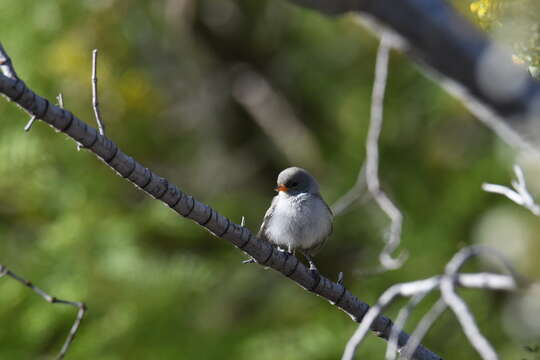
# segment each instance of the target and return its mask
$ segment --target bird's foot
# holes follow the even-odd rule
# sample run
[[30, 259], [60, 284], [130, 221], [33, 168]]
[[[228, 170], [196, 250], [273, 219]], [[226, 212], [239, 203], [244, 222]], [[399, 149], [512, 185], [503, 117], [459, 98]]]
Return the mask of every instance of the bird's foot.
[[252, 257], [248, 259], [242, 261], [243, 264], [247, 264], [256, 263], [257, 261]]
[[294, 255], [295, 253], [290, 246], [287, 248], [283, 248], [280, 246], [278, 246], [276, 247], [279, 252], [281, 252], [285, 253], [289, 255]]
[[306, 257], [309, 263], [309, 271], [314, 281], [314, 284], [310, 291], [312, 291], [318, 286], [321, 280], [321, 276], [315, 264], [310, 256], [306, 256]]

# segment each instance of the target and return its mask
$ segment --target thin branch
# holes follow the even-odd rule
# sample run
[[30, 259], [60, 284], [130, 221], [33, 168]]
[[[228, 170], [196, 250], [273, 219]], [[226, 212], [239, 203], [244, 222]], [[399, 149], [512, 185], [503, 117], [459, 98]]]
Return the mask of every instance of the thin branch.
[[440, 288], [444, 302], [452, 309], [463, 329], [465, 334], [473, 346], [484, 360], [494, 360], [498, 359], [497, 354], [487, 340], [481, 333], [472, 314], [469, 310], [465, 302], [456, 294], [453, 283], [450, 276], [444, 276], [441, 282]]
[[402, 356], [404, 360], [410, 359], [412, 357], [414, 350], [418, 347], [420, 343], [436, 320], [440, 317], [447, 307], [446, 303], [441, 297], [424, 316], [418, 324], [413, 332], [412, 332], [410, 340], [402, 351]]
[[59, 93], [56, 98], [57, 98], [57, 102], [60, 108], [64, 108], [63, 95], [62, 93]]
[[392, 330], [390, 338], [387, 345], [386, 354], [386, 360], [395, 360], [398, 353], [398, 337], [410, 315], [419, 302], [423, 300], [427, 294], [427, 292], [421, 292], [416, 295], [412, 296], [407, 305], [403, 307], [399, 312]]
[[0, 72], [1, 72], [6, 76], [12, 79], [17, 80], [19, 79], [17, 74], [12, 64], [12, 62], [10, 58], [5, 50], [2, 46], [2, 44], [0, 44]]
[[34, 123], [37, 119], [38, 118], [34, 115], [33, 115], [25, 126], [24, 129], [25, 132], [29, 132], [31, 129]]
[[92, 83], [92, 104], [96, 121], [98, 126], [99, 134], [101, 135], [105, 135], [105, 125], [102, 120], [99, 106], [98, 87], [97, 69], [98, 49], [94, 49], [92, 52], [92, 75], [91, 79]]
[[528, 190], [527, 187], [523, 171], [520, 166], [516, 164], [514, 167], [514, 172], [516, 176], [516, 180], [512, 180], [511, 183], [514, 190], [505, 186], [487, 183], [482, 184], [482, 188], [484, 191], [503, 195], [517, 204], [524, 207], [530, 211], [536, 216], [540, 216], [540, 206], [536, 204], [532, 196]]
[[371, 116], [366, 145], [366, 179], [368, 189], [380, 208], [384, 211], [391, 221], [388, 237], [384, 248], [379, 257], [382, 266], [388, 269], [396, 269], [400, 267], [407, 258], [407, 254], [402, 252], [397, 259], [392, 258], [392, 254], [400, 244], [402, 223], [402, 213], [381, 188], [378, 171], [379, 157], [378, 143], [382, 128], [383, 118], [384, 98], [387, 78], [389, 54], [390, 48], [386, 41], [384, 32], [381, 37], [376, 59], [375, 77], [372, 91]]
[[11, 271], [0, 263], [0, 278], [4, 276], [8, 276], [26, 286], [41, 297], [46, 301], [53, 304], [61, 304], [71, 306], [78, 308], [77, 316], [61, 349], [56, 358], [58, 360], [63, 359], [75, 337], [78, 331], [81, 322], [86, 312], [86, 307], [84, 303], [59, 299], [50, 295], [43, 290], [33, 284], [29, 281]]
[[471, 257], [477, 254], [477, 248], [466, 248], [459, 252], [448, 264], [445, 271], [445, 276], [442, 277], [440, 287], [442, 299], [453, 311], [461, 325], [465, 334], [473, 346], [484, 360], [496, 360], [498, 357], [495, 351], [480, 331], [473, 316], [469, 310], [465, 302], [459, 297], [455, 291], [454, 283], [454, 279], [460, 267]]
[[[248, 229], [233, 222], [210, 207], [198, 201], [190, 195], [184, 192], [164, 178], [156, 174], [120, 150], [116, 144], [82, 121], [72, 113], [51, 103], [31, 90], [21, 81], [0, 74], [0, 92], [31, 114], [36, 116], [82, 145], [102, 160], [105, 164], [146, 193], [164, 203], [179, 214], [196, 222], [218, 237], [228, 241], [252, 257], [261, 265], [276, 270], [292, 280], [305, 289], [322, 297], [346, 313], [356, 322], [360, 322], [369, 308], [369, 305], [359, 300], [341, 284], [334, 282], [323, 276], [314, 277], [305, 265], [295, 256], [278, 251], [268, 242], [258, 238]], [[383, 339], [388, 339], [392, 326], [392, 320], [380, 314], [372, 324], [371, 330]], [[435, 360], [441, 358], [426, 348], [421, 346], [416, 349], [414, 357], [418, 360]], [[403, 346], [408, 338], [407, 334], [401, 331], [397, 346]]]

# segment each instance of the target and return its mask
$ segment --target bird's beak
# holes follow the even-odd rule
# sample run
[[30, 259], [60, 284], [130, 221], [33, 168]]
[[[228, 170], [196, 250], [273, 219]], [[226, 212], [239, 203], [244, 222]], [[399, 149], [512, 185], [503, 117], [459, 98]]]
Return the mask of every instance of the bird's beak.
[[283, 191], [285, 192], [289, 190], [290, 189], [283, 184], [279, 184], [274, 190], [278, 192]]

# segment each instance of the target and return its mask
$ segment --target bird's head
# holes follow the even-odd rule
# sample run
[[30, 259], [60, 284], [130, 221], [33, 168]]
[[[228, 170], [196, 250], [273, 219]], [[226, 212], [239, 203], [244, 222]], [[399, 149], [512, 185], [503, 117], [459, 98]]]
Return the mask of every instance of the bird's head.
[[291, 167], [284, 170], [278, 175], [276, 191], [280, 192], [284, 192], [290, 195], [295, 195], [301, 193], [319, 194], [319, 186], [315, 179], [304, 169], [297, 167]]

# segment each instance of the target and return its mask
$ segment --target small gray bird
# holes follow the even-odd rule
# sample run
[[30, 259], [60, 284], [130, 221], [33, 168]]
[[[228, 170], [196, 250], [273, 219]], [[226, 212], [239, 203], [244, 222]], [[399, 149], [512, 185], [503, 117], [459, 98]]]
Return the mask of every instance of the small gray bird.
[[309, 262], [310, 270], [318, 271], [311, 257], [321, 248], [332, 231], [332, 222], [333, 216], [332, 212], [319, 193], [319, 186], [315, 179], [304, 169], [297, 167], [291, 167], [284, 170], [278, 175], [276, 192], [278, 191], [264, 217], [258, 236], [291, 253], [298, 249]]

